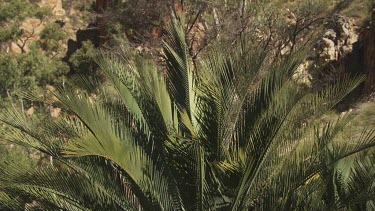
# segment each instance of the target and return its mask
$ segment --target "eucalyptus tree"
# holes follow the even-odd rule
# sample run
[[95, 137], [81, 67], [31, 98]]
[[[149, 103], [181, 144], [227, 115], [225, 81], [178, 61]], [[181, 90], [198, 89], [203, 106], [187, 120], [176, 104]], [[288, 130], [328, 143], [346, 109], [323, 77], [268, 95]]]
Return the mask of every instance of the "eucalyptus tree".
[[319, 90], [306, 91], [291, 78], [304, 56], [300, 52], [275, 59], [270, 57], [269, 49], [246, 42], [238, 42], [229, 50], [216, 45], [194, 65], [188, 53], [184, 30], [184, 19], [173, 19], [164, 42], [164, 72], [146, 55], [134, 54], [127, 49], [126, 44], [120, 44], [117, 50], [103, 51], [96, 55], [96, 61], [107, 77], [107, 81], [98, 87], [95, 81], [80, 77], [76, 80], [84, 89], [78, 89], [71, 86], [60, 87], [54, 93], [54, 99], [49, 102], [64, 109], [65, 115], [58, 119], [45, 119], [39, 123], [12, 109], [2, 114], [1, 120], [12, 127], [5, 136], [8, 141], [37, 149], [53, 157], [53, 164], [37, 169], [29, 169], [16, 161], [0, 163], [0, 208], [7, 209], [35, 208], [73, 210], [255, 210], [340, 209], [373, 208], [374, 178], [373, 157], [363, 154], [375, 144], [374, 130], [365, 130], [360, 134], [345, 136], [340, 133], [350, 120], [350, 115], [344, 115], [333, 122], [322, 125], [318, 119], [363, 81], [363, 77], [352, 79], [344, 78], [336, 84], [329, 84]]

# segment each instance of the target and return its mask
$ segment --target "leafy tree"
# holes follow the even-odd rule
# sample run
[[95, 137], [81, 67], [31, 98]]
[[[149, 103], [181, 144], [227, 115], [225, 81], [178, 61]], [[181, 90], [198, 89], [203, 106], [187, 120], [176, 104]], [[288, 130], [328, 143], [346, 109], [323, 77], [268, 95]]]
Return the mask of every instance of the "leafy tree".
[[[0, 44], [10, 41], [15, 41], [22, 52], [25, 52], [25, 48], [26, 44], [35, 34], [35, 28], [44, 22], [44, 18], [50, 15], [51, 11], [45, 8], [41, 8], [27, 0], [0, 0]], [[40, 23], [34, 26], [32, 31], [26, 33], [21, 27], [21, 22], [30, 17], [34, 17], [39, 19]]]
[[82, 73], [80, 74], [87, 73], [94, 73], [96, 68], [96, 64], [94, 60], [95, 50], [95, 48], [91, 41], [83, 41], [82, 43], [82, 47], [80, 48], [73, 54], [70, 56], [69, 61], [71, 64], [72, 68], [75, 73]]
[[[5, 36], [6, 32], [13, 32], [15, 36], [16, 34], [20, 34], [20, 29], [16, 30], [16, 28], [18, 28], [19, 21], [23, 20], [29, 15], [30, 11], [30, 4], [23, 4], [27, 2], [25, 1], [20, 0], [17, 0], [13, 1], [1, 1], [0, 4], [1, 4], [0, 11], [0, 20], [2, 23], [2, 29], [1, 34], [3, 39], [0, 41], [7, 41], [5, 40], [14, 38], [13, 36], [9, 35]], [[8, 28], [3, 26], [7, 26], [12, 30], [6, 29]], [[10, 21], [7, 23], [3, 23], [7, 21]]]
[[48, 23], [50, 24], [46, 24], [40, 34], [41, 39], [45, 40], [41, 43], [43, 49], [47, 51], [58, 51], [59, 47], [60, 46], [59, 41], [64, 40], [66, 37], [66, 33], [62, 30], [61, 26], [57, 23]]
[[[50, 15], [51, 11], [47, 8], [39, 7], [34, 1], [24, 0], [0, 0], [0, 47], [2, 47], [0, 57], [0, 73], [2, 77], [0, 80], [0, 94], [2, 99], [13, 97], [15, 93], [27, 90], [40, 92], [47, 84], [62, 83], [63, 74], [68, 73], [68, 66], [62, 62], [59, 56], [57, 56], [60, 45], [59, 42], [65, 38], [65, 34], [61, 29], [57, 23], [47, 23], [40, 34], [42, 42], [32, 40], [37, 36], [36, 28], [44, 23], [46, 17]], [[21, 54], [8, 55], [10, 43], [14, 43], [21, 49]], [[30, 24], [30, 28], [27, 32], [22, 25], [28, 18], [34, 18], [40, 20]], [[7, 103], [5, 99], [0, 103], [3, 107]]]
[[0, 82], [0, 93], [2, 97], [11, 96], [15, 93], [27, 90], [32, 91], [41, 91], [48, 84], [52, 85], [57, 83], [61, 84], [64, 76], [69, 70], [67, 65], [60, 60], [51, 58], [43, 54], [36, 44], [30, 46], [30, 50], [26, 53], [12, 56], [7, 54], [0, 55], [0, 73], [1, 77]]
[[16, 60], [16, 59], [9, 55], [1, 55], [0, 60], [0, 75], [1, 73], [0, 82], [1, 89], [2, 96], [6, 95], [7, 91], [8, 90], [12, 90], [16, 88], [17, 87], [18, 79], [19, 79], [21, 74], [18, 68], [18, 64]]
[[[59, 105], [63, 107], [69, 115], [65, 118], [42, 122], [37, 124], [16, 111], [10, 110], [1, 117], [2, 121], [13, 127], [5, 136], [8, 141], [35, 148], [54, 157], [55, 162], [52, 166], [42, 169], [30, 169], [16, 162], [0, 163], [0, 200], [2, 208], [21, 209], [35, 199], [34, 205], [44, 209], [93, 210], [269, 210], [279, 209], [284, 210], [314, 209], [321, 210], [338, 209], [373, 208], [374, 178], [373, 160], [362, 153], [375, 145], [374, 130], [365, 131], [360, 135], [339, 138], [340, 133], [348, 123], [350, 115], [345, 115], [331, 123], [320, 125], [317, 119], [363, 81], [363, 76], [352, 80], [346, 79], [313, 92], [305, 92], [291, 77], [303, 58], [297, 53], [275, 60], [264, 46], [248, 46], [245, 41], [234, 45], [230, 51], [217, 45], [194, 67], [188, 52], [182, 20], [173, 20], [164, 43], [165, 66], [168, 74], [162, 74], [151, 60], [140, 55], [133, 55], [123, 43], [118, 50], [99, 53], [96, 60], [108, 77], [108, 86], [103, 85], [93, 94], [70, 87], [62, 87], [54, 93]], [[79, 78], [80, 86], [96, 87], [95, 81]], [[353, 163], [344, 169], [338, 163], [350, 159]]]

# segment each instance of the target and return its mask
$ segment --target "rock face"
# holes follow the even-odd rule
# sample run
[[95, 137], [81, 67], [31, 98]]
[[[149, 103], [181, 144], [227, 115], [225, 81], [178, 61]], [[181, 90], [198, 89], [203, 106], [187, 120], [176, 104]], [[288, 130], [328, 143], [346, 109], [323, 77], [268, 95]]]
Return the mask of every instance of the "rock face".
[[23, 34], [17, 40], [13, 41], [8, 41], [7, 45], [8, 45], [6, 52], [9, 53], [13, 54], [17, 54], [28, 51], [28, 44], [33, 41], [40, 39], [40, 38], [39, 34], [43, 28], [43, 22], [35, 18], [26, 18], [25, 20], [21, 22], [19, 27], [23, 30]]
[[313, 61], [311, 60], [307, 60], [299, 66], [296, 71], [294, 75], [293, 74], [293, 79], [299, 83], [300, 84], [302, 84], [308, 87], [311, 87], [311, 83], [312, 77], [310, 73], [309, 72], [309, 68], [310, 70], [313, 63]]
[[52, 10], [52, 14], [56, 15], [57, 16], [62, 16], [66, 15], [66, 13], [64, 9], [63, 10], [63, 5], [62, 0], [42, 0], [37, 4], [42, 7], [51, 8]]
[[331, 25], [330, 29], [327, 30], [323, 37], [321, 42], [318, 44], [323, 49], [318, 56], [318, 58], [323, 65], [329, 62], [342, 60], [343, 58], [353, 51], [354, 45], [358, 42], [359, 28], [352, 19], [340, 15], [336, 15], [333, 19], [333, 23]]
[[338, 52], [336, 50], [335, 42], [333, 40], [326, 37], [323, 37], [322, 40], [323, 46], [324, 46], [322, 51], [320, 55], [320, 57], [325, 59], [325, 61], [330, 61], [337, 60], [338, 58]]
[[306, 61], [298, 68], [295, 76], [298, 77], [298, 81], [310, 87], [316, 87], [330, 80], [336, 80], [339, 75], [343, 73], [359, 73], [363, 71], [363, 63], [362, 59], [363, 51], [363, 43], [360, 37], [360, 28], [355, 23], [353, 19], [339, 15], [335, 15], [332, 20], [320, 41], [317, 42], [315, 46], [313, 55], [310, 55], [309, 59]]

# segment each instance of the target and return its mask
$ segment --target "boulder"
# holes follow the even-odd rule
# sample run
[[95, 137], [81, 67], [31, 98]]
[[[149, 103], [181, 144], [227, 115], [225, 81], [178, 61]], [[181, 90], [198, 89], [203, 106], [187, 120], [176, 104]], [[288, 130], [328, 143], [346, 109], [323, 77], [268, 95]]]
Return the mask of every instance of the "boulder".
[[328, 61], [336, 60], [337, 58], [336, 50], [334, 41], [333, 41], [330, 39], [326, 38], [322, 38], [324, 48], [323, 49], [321, 55], [320, 53], [321, 57], [322, 57]]

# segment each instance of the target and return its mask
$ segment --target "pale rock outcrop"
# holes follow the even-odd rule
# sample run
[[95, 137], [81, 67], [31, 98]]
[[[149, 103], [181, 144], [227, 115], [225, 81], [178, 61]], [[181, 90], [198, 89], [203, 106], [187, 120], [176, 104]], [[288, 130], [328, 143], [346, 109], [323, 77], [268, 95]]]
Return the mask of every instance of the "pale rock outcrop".
[[53, 15], [59, 16], [63, 16], [67, 14], [63, 8], [62, 0], [42, 0], [37, 4], [41, 7], [51, 8]]
[[337, 61], [348, 54], [352, 52], [353, 46], [358, 40], [359, 35], [358, 28], [352, 19], [340, 15], [336, 15], [333, 19], [332, 28], [327, 30], [320, 44], [323, 47], [318, 59], [324, 59], [323, 66], [325, 62]]
[[312, 76], [311, 75], [308, 71], [311, 67], [313, 64], [313, 62], [311, 60], [307, 60], [299, 66], [295, 72], [292, 78], [300, 84], [304, 84], [306, 86], [310, 87], [311, 85]]
[[315, 46], [313, 55], [310, 55], [309, 59], [302, 64], [298, 68], [296, 72], [295, 77], [299, 78], [297, 81], [311, 87], [313, 81], [316, 80], [315, 77], [321, 69], [321, 68], [333, 63], [338, 64], [337, 69], [345, 69], [344, 64], [341, 64], [343, 59], [349, 54], [353, 52], [354, 45], [359, 41], [359, 29], [354, 22], [353, 19], [348, 18], [340, 15], [336, 15], [333, 19], [330, 27], [326, 31], [321, 39]]
[[35, 112], [35, 108], [36, 107], [32, 106], [28, 109], [27, 108], [26, 115], [27, 117], [31, 117], [34, 113]]
[[324, 48], [323, 49], [320, 55], [322, 55], [320, 56], [326, 60], [324, 61], [329, 61], [336, 60], [337, 58], [337, 54], [334, 41], [333, 41], [330, 39], [323, 37], [322, 40]]
[[50, 112], [51, 117], [55, 118], [59, 117], [61, 112], [61, 108], [57, 107], [53, 107], [51, 106], [49, 110]]

